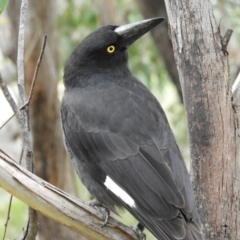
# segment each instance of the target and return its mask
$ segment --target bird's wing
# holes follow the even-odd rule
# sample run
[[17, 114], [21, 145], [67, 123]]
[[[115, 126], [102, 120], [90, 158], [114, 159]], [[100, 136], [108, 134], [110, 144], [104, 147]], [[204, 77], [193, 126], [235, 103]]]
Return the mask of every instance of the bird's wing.
[[[195, 210], [193, 192], [186, 168], [182, 158], [164, 114], [154, 99], [148, 100], [153, 103], [149, 105], [146, 101], [144, 103], [141, 99], [147, 99], [147, 95], [138, 97], [131, 92], [122, 91], [115, 88], [109, 90], [110, 96], [102, 88], [94, 89], [75, 89], [70, 92], [66, 92], [61, 107], [61, 113], [65, 137], [71, 149], [80, 161], [87, 161], [94, 165], [97, 165], [101, 171], [105, 172], [106, 176], [131, 197], [124, 202], [127, 209], [146, 226], [160, 230], [164, 229], [166, 236], [173, 236], [181, 240], [186, 234], [184, 226], [185, 222], [180, 214], [179, 209], [183, 211], [186, 216], [193, 219], [198, 217]], [[106, 179], [100, 178], [97, 172], [91, 172], [100, 181], [106, 185]], [[145, 113], [142, 104], [150, 108]], [[160, 220], [161, 229], [158, 228]], [[154, 114], [157, 110], [158, 114]], [[131, 198], [134, 202], [130, 202]]]

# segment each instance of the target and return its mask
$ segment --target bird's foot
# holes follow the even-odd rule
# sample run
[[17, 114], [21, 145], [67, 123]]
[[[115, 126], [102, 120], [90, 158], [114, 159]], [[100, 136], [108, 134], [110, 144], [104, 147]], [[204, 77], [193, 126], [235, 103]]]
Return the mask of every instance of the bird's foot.
[[135, 232], [138, 237], [139, 240], [146, 240], [146, 236], [144, 232], [143, 234], [144, 227], [141, 223], [137, 223], [139, 224], [135, 227], [131, 227], [134, 232]]
[[103, 214], [105, 220], [104, 221], [103, 225], [100, 227], [103, 228], [107, 225], [109, 219], [110, 213], [110, 211], [106, 208], [101, 205], [97, 199], [94, 199], [90, 201], [89, 200], [88, 204], [96, 209]]
[[139, 240], [146, 240], [146, 236], [143, 232], [144, 228], [144, 226], [139, 223], [138, 223], [136, 227], [131, 227], [136, 234], [138, 236]]

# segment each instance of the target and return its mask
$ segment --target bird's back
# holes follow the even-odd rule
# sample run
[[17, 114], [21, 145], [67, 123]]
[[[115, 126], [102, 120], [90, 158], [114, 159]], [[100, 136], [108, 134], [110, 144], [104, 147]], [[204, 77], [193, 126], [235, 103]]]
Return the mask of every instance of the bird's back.
[[[83, 88], [82, 87], [66, 90], [62, 104], [63, 127], [67, 144], [75, 156], [75, 165], [81, 165], [90, 172], [90, 176], [83, 180], [92, 194], [108, 207], [115, 210], [117, 206], [124, 206], [145, 226], [157, 237], [161, 239], [202, 239], [199, 218], [194, 201], [194, 197], [188, 173], [164, 112], [155, 98], [145, 87], [129, 73], [124, 77], [110, 81], [107, 76], [96, 76], [97, 81], [93, 84]], [[120, 199], [104, 188], [104, 183], [108, 175], [112, 179], [134, 199], [135, 207], [130, 206]], [[89, 179], [91, 176], [98, 184], [103, 185], [101, 192]], [[79, 173], [82, 180], [82, 173], [81, 169]]]

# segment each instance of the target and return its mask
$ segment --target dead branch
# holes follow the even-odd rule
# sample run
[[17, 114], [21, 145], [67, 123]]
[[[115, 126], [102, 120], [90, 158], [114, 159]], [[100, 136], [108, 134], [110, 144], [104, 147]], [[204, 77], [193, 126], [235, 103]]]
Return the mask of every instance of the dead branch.
[[234, 30], [228, 29], [227, 30], [222, 40], [222, 50], [225, 51], [226, 51], [227, 47], [228, 44], [232, 35], [233, 31]]
[[132, 229], [124, 225], [115, 219], [111, 217], [106, 227], [101, 228], [104, 218], [101, 213], [92, 207], [81, 202], [76, 198], [67, 194], [28, 171], [20, 165], [6, 156], [3, 152], [0, 152], [0, 186], [11, 194], [18, 198], [34, 209], [42, 213], [48, 217], [68, 227], [89, 239], [94, 239], [98, 240], [102, 239], [121, 240], [138, 239], [136, 235]]

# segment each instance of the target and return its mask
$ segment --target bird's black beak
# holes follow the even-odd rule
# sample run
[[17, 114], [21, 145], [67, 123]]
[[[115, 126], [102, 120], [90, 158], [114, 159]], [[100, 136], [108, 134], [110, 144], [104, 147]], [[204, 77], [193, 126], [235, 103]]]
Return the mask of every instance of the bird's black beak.
[[130, 45], [143, 35], [159, 24], [164, 20], [164, 18], [158, 17], [159, 18], [154, 18], [143, 20], [138, 22], [132, 23], [117, 27], [114, 31], [119, 34], [122, 38], [122, 44], [126, 47], [130, 46]]

